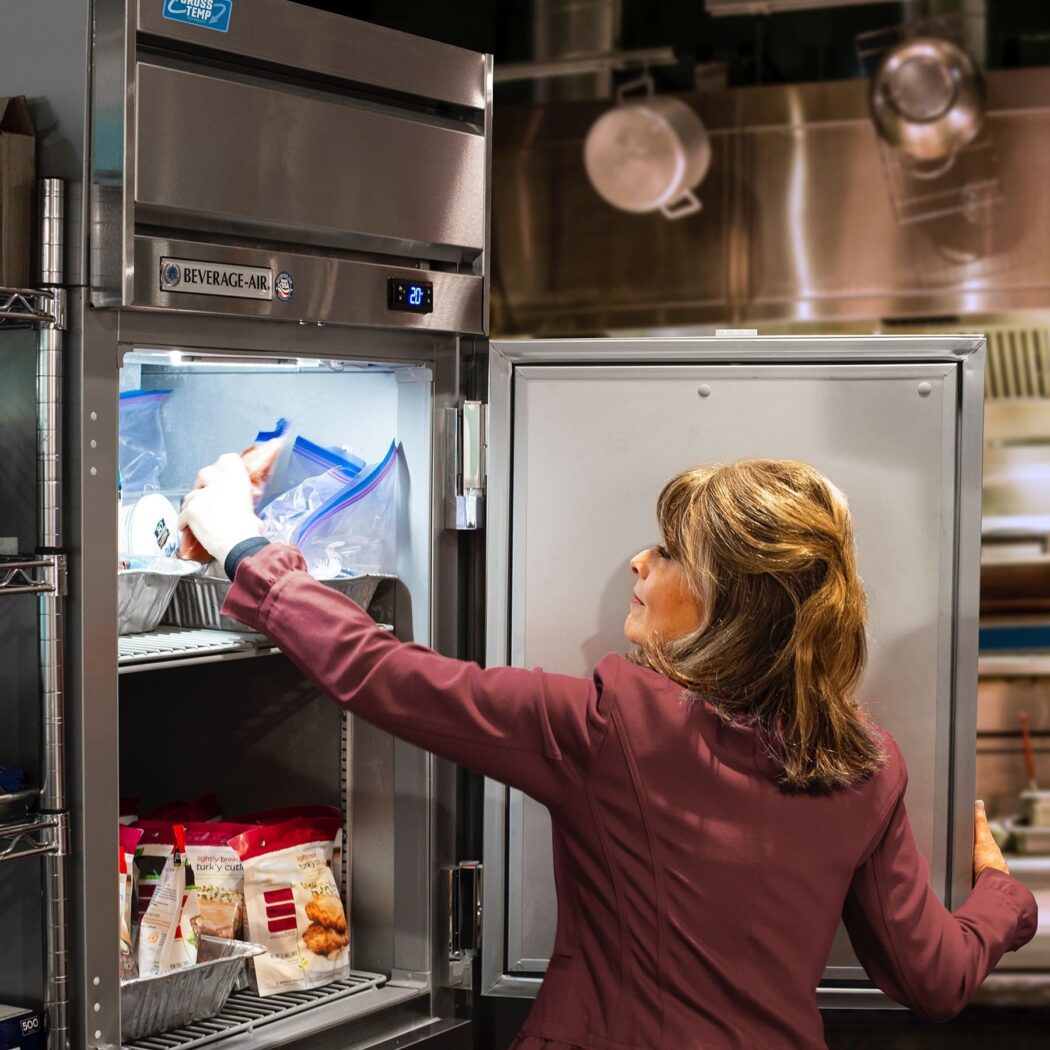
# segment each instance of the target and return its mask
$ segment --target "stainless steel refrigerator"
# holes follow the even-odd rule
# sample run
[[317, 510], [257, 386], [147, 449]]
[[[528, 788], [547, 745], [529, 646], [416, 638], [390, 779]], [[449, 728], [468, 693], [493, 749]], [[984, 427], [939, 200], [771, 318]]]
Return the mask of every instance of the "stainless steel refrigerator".
[[[871, 597], [871, 662], [862, 693], [876, 717], [896, 732], [911, 766], [910, 811], [938, 893], [956, 905], [969, 886], [974, 757], [983, 341], [978, 337], [608, 339], [488, 343], [491, 61], [486, 57], [276, 0], [223, 5], [223, 25], [193, 24], [168, 0], [94, 0], [81, 42], [90, 94], [83, 185], [67, 187], [67, 294], [62, 353], [65, 441], [47, 468], [61, 484], [62, 552], [70, 560], [61, 652], [69, 837], [41, 839], [68, 861], [68, 953], [44, 960], [57, 1045], [195, 1047], [476, 1045], [477, 996], [532, 996], [542, 977], [556, 913], [545, 811], [521, 794], [476, 778], [341, 713], [266, 643], [240, 632], [162, 627], [146, 635], [117, 635], [118, 404], [121, 389], [167, 390], [163, 487], [174, 496], [189, 489], [197, 469], [285, 415], [324, 445], [351, 441], [367, 460], [396, 438], [401, 447], [396, 576], [381, 611], [396, 634], [460, 656], [585, 674], [604, 651], [620, 648], [632, 552], [654, 540], [654, 497], [670, 474], [693, 463], [756, 455], [809, 459], [847, 492], [857, 518], [861, 568]], [[120, 796], [139, 795], [145, 807], [214, 790], [231, 813], [292, 803], [338, 804], [343, 814], [353, 978], [283, 1002], [246, 998], [214, 1024], [190, 1026], [157, 1042], [122, 1040], [113, 873]], [[885, 1005], [840, 941], [819, 996], [826, 1005]], [[10, 959], [0, 960], [1, 994]]]

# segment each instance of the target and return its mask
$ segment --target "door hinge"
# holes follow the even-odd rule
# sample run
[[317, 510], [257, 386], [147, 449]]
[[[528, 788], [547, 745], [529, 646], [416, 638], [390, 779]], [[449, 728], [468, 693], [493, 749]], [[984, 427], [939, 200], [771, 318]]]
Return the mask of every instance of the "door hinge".
[[445, 527], [454, 530], [476, 530], [484, 527], [485, 515], [486, 460], [487, 440], [487, 406], [479, 401], [465, 401], [460, 408], [445, 409]]
[[477, 861], [464, 861], [443, 869], [445, 873], [449, 920], [448, 937], [449, 960], [460, 960], [477, 954], [481, 949], [482, 891], [482, 879], [483, 865]]

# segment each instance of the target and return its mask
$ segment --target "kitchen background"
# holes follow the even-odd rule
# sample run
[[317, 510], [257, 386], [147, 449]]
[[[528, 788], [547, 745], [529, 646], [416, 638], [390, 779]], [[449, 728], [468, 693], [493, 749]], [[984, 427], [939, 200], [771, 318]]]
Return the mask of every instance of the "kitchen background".
[[[1028, 0], [962, 0], [904, 4], [799, 0], [462, 0], [457, 4], [312, 2], [320, 7], [495, 55], [492, 335], [708, 334], [720, 327], [756, 328], [761, 332], [984, 332], [989, 337], [977, 788], [1005, 837], [1024, 808], [1021, 792], [1050, 781], [1050, 186], [1050, 4]], [[1035, 889], [1046, 917], [1036, 941], [1004, 962], [975, 1004], [948, 1026], [927, 1024], [903, 1014], [827, 1016], [830, 1047], [1044, 1046], [1050, 1026], [1050, 833], [1021, 826], [1009, 840], [1013, 871]], [[506, 1046], [517, 1018], [493, 1012], [483, 1045]], [[945, 52], [908, 51], [923, 36], [950, 42]], [[1026, 764], [1021, 716], [1026, 716], [1031, 746]], [[631, 142], [617, 154], [617, 133]]]
[[[879, 3], [812, 0], [373, 0], [312, 0], [311, 6], [495, 55], [492, 229], [492, 337], [711, 333], [717, 328], [756, 328], [760, 333], [983, 332], [989, 341], [977, 788], [1006, 836], [1032, 783], [1050, 785], [1050, 227], [1050, 3], [1040, 0]], [[1034, 1047], [1047, 1045], [1050, 1031], [1050, 832], [1020, 825], [1010, 838], [1011, 869], [1037, 892], [1045, 916], [1042, 931], [1025, 950], [1008, 958], [971, 1007], [949, 1025], [931, 1025], [904, 1013], [826, 1015], [830, 1048]], [[9, 483], [29, 490], [35, 485], [32, 384], [13, 357], [0, 360], [0, 388], [27, 391], [26, 399], [0, 398], [0, 425]], [[477, 1046], [499, 1050], [508, 1044], [532, 1001], [502, 1002], [484, 1014]], [[16, 630], [0, 636], [0, 662], [16, 680], [36, 680], [36, 653], [17, 650]], [[923, 36], [953, 45], [892, 74], [889, 59]], [[7, 727], [19, 759], [37, 747], [38, 725], [31, 721]], [[37, 889], [35, 879], [6, 881], [0, 912], [19, 915], [12, 903]], [[16, 509], [0, 507], [3, 534], [32, 534], [32, 523], [10, 520]], [[619, 156], [613, 150], [618, 124], [632, 145]], [[37, 126], [38, 149], [54, 151], [46, 126]], [[878, 126], [871, 105], [874, 82], [883, 105]], [[1030, 760], [1026, 762], [1021, 715], [1029, 724]], [[63, 174], [62, 157], [49, 156], [49, 169]]]

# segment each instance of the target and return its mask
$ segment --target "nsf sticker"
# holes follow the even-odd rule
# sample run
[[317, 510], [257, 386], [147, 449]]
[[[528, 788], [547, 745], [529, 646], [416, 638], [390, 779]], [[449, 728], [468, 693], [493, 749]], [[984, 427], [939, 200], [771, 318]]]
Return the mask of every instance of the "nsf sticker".
[[276, 277], [274, 286], [276, 294], [279, 300], [286, 302], [291, 299], [294, 291], [294, 285], [290, 273], [286, 271], [281, 271]]
[[228, 32], [233, 4], [233, 0], [165, 0], [162, 13], [164, 18], [221, 32]]

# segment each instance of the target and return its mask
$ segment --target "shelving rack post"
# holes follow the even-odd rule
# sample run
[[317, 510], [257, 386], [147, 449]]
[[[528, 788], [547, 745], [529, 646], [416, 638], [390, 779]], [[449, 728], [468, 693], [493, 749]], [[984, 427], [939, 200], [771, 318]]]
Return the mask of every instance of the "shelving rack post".
[[36, 377], [37, 425], [37, 540], [35, 554], [0, 559], [0, 597], [29, 594], [37, 596], [42, 740], [38, 807], [12, 822], [0, 823], [0, 862], [42, 855], [45, 956], [45, 1007], [49, 1020], [49, 1047], [53, 1050], [67, 1050], [69, 1043], [69, 987], [68, 900], [69, 816], [66, 784], [63, 659], [63, 601], [66, 591], [66, 557], [63, 547], [62, 512], [62, 371], [63, 331], [66, 325], [64, 277], [64, 181], [47, 177], [40, 181], [40, 280], [38, 289], [0, 289], [0, 325], [32, 326], [38, 329]]

